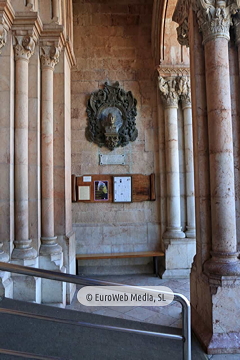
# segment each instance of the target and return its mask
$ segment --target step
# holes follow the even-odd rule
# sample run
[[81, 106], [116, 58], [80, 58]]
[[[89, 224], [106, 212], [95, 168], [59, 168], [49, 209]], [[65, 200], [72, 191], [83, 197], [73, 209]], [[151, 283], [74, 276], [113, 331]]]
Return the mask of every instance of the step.
[[[16, 316], [0, 313], [0, 322], [5, 325], [0, 327], [0, 348], [12, 349], [22, 351], [36, 353], [47, 356], [57, 356], [65, 359], [78, 360], [123, 360], [127, 359], [136, 360], [144, 360], [148, 358], [155, 360], [182, 360], [182, 342], [176, 340], [159, 338], [145, 335], [131, 334], [100, 329], [96, 329], [57, 322], [47, 321]], [[63, 309], [8, 299], [4, 298], [0, 304], [4, 308], [27, 312], [40, 315], [49, 316], [62, 320], [71, 320], [88, 322], [92, 323], [146, 330], [156, 332], [166, 332], [174, 334], [179, 334], [179, 329], [172, 328], [139, 322], [93, 314]], [[193, 341], [193, 360], [206, 360], [206, 356], [200, 348], [195, 339]], [[0, 359], [6, 360], [11, 359], [6, 355], [1, 355]]]

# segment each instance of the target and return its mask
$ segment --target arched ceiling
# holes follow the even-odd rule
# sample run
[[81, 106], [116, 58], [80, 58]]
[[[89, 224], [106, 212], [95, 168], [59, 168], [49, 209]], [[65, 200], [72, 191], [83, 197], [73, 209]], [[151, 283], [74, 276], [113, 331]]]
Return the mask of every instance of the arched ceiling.
[[153, 8], [152, 31], [152, 48], [154, 60], [156, 66], [163, 65], [180, 65], [189, 66], [189, 53], [187, 49], [179, 44], [177, 40], [177, 35], [176, 28], [179, 26], [172, 19], [175, 8], [176, 8], [177, 0], [154, 0]]

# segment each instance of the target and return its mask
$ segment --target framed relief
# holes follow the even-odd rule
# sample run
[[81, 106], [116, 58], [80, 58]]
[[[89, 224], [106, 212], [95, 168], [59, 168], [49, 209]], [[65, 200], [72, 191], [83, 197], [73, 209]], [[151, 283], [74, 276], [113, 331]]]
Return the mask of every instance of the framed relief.
[[87, 123], [87, 127], [85, 132], [87, 140], [95, 143], [100, 147], [105, 146], [111, 151], [120, 146], [126, 146], [130, 142], [135, 141], [138, 135], [138, 131], [136, 125], [137, 107], [136, 109], [137, 102], [130, 91], [126, 92], [124, 89], [119, 87], [119, 83], [117, 81], [113, 86], [105, 83], [103, 88], [92, 93], [89, 99], [86, 111], [88, 116]]

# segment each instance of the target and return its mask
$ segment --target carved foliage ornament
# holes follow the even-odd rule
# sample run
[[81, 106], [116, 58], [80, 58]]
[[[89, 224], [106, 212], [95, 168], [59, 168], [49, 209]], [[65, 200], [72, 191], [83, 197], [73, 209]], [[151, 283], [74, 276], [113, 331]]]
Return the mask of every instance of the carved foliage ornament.
[[178, 43], [179, 41], [180, 45], [189, 47], [189, 39], [188, 35], [189, 31], [188, 24], [188, 18], [186, 18], [183, 22], [177, 29]]
[[199, 27], [203, 34], [203, 43], [215, 37], [224, 37], [228, 40], [230, 39], [229, 30], [232, 23], [232, 16], [238, 12], [240, 8], [240, 0], [198, 0], [193, 2], [194, 4], [194, 9], [197, 15]]
[[16, 43], [14, 48], [15, 52], [15, 58], [16, 60], [20, 59], [20, 58], [28, 61], [33, 54], [34, 52], [35, 46], [35, 42], [33, 38], [33, 37], [26, 35], [28, 36], [15, 36], [15, 41]]
[[171, 78], [164, 78], [160, 75], [158, 79], [159, 81], [159, 87], [163, 101], [164, 101], [166, 107], [178, 107], [178, 101], [181, 100], [182, 102], [183, 108], [190, 107], [191, 107], [191, 97], [190, 78], [187, 76], [183, 76]]
[[52, 69], [54, 69], [55, 65], [59, 62], [60, 49], [57, 47], [53, 45], [51, 46], [47, 46], [41, 47], [41, 63], [42, 67], [48, 67]]
[[126, 92], [120, 88], [118, 82], [112, 86], [105, 83], [103, 88], [91, 94], [87, 107], [88, 123], [86, 130], [86, 137], [88, 141], [98, 144], [100, 147], [105, 146], [110, 150], [120, 146], [126, 146], [131, 141], [135, 141], [138, 135], [138, 131], [136, 128], [136, 117], [137, 113], [136, 106], [137, 102], [130, 91]]
[[2, 24], [0, 24], [0, 49], [6, 44], [7, 38], [7, 31], [5, 25], [4, 27], [4, 23]]

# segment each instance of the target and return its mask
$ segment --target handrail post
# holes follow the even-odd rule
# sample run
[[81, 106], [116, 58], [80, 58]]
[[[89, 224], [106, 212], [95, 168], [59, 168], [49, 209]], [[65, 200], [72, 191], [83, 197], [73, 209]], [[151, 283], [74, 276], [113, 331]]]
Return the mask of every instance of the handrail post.
[[184, 296], [180, 294], [175, 294], [173, 299], [181, 303], [182, 307], [182, 326], [183, 346], [183, 360], [191, 360], [191, 331], [190, 310], [190, 304], [187, 298]]

